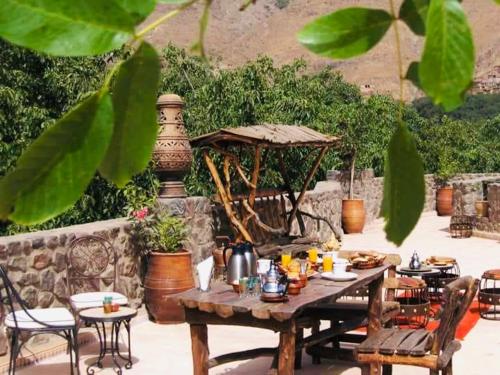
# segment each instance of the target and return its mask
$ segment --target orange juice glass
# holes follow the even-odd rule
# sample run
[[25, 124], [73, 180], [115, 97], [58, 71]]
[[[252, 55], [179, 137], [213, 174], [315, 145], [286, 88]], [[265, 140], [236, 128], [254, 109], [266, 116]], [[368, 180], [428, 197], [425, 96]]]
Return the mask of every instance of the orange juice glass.
[[281, 254], [281, 263], [282, 267], [286, 268], [291, 262], [292, 258], [291, 253], [287, 252], [285, 252]]
[[323, 272], [332, 272], [333, 268], [333, 259], [332, 254], [326, 253], [323, 256]]
[[310, 262], [314, 264], [315, 263], [317, 262], [318, 254], [318, 249], [314, 247], [313, 247], [308, 250], [308, 255]]

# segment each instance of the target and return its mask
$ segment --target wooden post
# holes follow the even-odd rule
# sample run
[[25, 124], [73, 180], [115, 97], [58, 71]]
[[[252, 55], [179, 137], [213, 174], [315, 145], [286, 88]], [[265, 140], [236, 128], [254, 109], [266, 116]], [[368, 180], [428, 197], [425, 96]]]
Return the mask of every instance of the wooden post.
[[193, 375], [208, 375], [209, 354], [207, 328], [206, 324], [190, 324], [191, 339], [192, 347], [193, 371]]
[[298, 198], [295, 204], [292, 208], [288, 222], [288, 226], [290, 229], [297, 212], [298, 208], [302, 201], [305, 195], [305, 193], [311, 181], [320, 165], [321, 162], [325, 154], [329, 147], [323, 147], [320, 152], [307, 176]]
[[[250, 183], [251, 183], [248, 201], [249, 207], [253, 210], [255, 202], [257, 185], [258, 184], [258, 180], [260, 169], [261, 150], [261, 146], [256, 146], [255, 148], [254, 163], [254, 167]], [[243, 226], [247, 227], [250, 218], [254, 216], [252, 212], [247, 209], [247, 213], [243, 219]]]
[[[369, 284], [369, 291], [368, 314], [368, 324], [367, 333], [368, 337], [378, 332], [382, 327], [381, 321], [382, 311], [382, 292], [384, 276], [383, 273], [381, 276], [374, 280]], [[381, 368], [380, 364], [371, 363], [369, 367], [369, 375], [381, 375]], [[367, 373], [367, 369], [363, 368], [363, 375]]]
[[[285, 188], [287, 191], [289, 199], [293, 208], [296, 204], [296, 201], [294, 192], [291, 186], [286, 169], [286, 165], [285, 165], [282, 153], [279, 149], [277, 152], [279, 164], [280, 172], [284, 182]], [[301, 235], [304, 235], [305, 231], [305, 225], [302, 216], [298, 214], [298, 222]], [[288, 221], [287, 226], [288, 231], [290, 231], [290, 227], [288, 227]]]
[[294, 373], [295, 357], [296, 326], [295, 320], [291, 318], [288, 329], [280, 332], [279, 349], [278, 371], [278, 375], [290, 375]]
[[253, 242], [252, 237], [235, 215], [230, 202], [229, 198], [226, 193], [224, 185], [220, 177], [216, 167], [209, 155], [206, 149], [203, 153], [205, 162], [209, 170], [217, 188], [218, 193], [222, 203], [224, 207], [229, 220], [232, 224], [243, 237], [247, 241]]

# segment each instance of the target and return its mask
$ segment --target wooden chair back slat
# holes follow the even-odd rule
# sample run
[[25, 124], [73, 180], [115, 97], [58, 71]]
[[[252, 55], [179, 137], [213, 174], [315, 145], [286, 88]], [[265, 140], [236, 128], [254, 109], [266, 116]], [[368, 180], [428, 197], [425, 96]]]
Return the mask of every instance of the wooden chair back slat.
[[467, 275], [458, 279], [447, 285], [444, 290], [444, 307], [438, 328], [434, 331], [435, 335], [432, 347], [431, 352], [438, 355], [455, 337], [457, 326], [462, 319], [469, 308], [477, 292], [479, 284], [479, 280]]

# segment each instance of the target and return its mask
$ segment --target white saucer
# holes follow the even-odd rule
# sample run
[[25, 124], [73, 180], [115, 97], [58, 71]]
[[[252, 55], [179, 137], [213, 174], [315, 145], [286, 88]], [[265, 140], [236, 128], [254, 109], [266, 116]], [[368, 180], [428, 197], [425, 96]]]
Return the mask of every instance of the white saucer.
[[336, 273], [328, 272], [323, 272], [322, 274], [321, 272], [321, 277], [329, 280], [336, 281], [345, 281], [354, 280], [358, 278], [358, 274], [351, 272]]

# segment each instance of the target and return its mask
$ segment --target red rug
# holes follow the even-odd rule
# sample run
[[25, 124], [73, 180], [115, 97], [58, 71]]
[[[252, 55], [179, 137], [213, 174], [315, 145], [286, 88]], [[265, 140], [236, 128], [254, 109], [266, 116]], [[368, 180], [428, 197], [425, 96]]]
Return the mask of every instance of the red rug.
[[[456, 333], [455, 337], [459, 340], [463, 340], [469, 332], [473, 329], [477, 322], [480, 318], [478, 302], [477, 299], [475, 299], [459, 324]], [[425, 328], [431, 332], [439, 326], [439, 320], [431, 320]], [[432, 310], [436, 311], [440, 308], [440, 304], [436, 303], [435, 304], [431, 304]], [[355, 330], [358, 332], [366, 332], [366, 328], [360, 328]], [[400, 327], [404, 329], [405, 326], [401, 325]]]
[[[463, 340], [468, 333], [473, 329], [477, 322], [480, 318], [478, 302], [477, 300], [474, 300], [471, 305], [469, 309], [466, 313], [461, 321], [458, 325], [455, 335], [456, 339]], [[427, 324], [426, 329], [431, 331], [435, 329], [439, 326], [439, 320], [432, 320]], [[441, 306], [438, 304], [431, 304], [434, 311]]]

